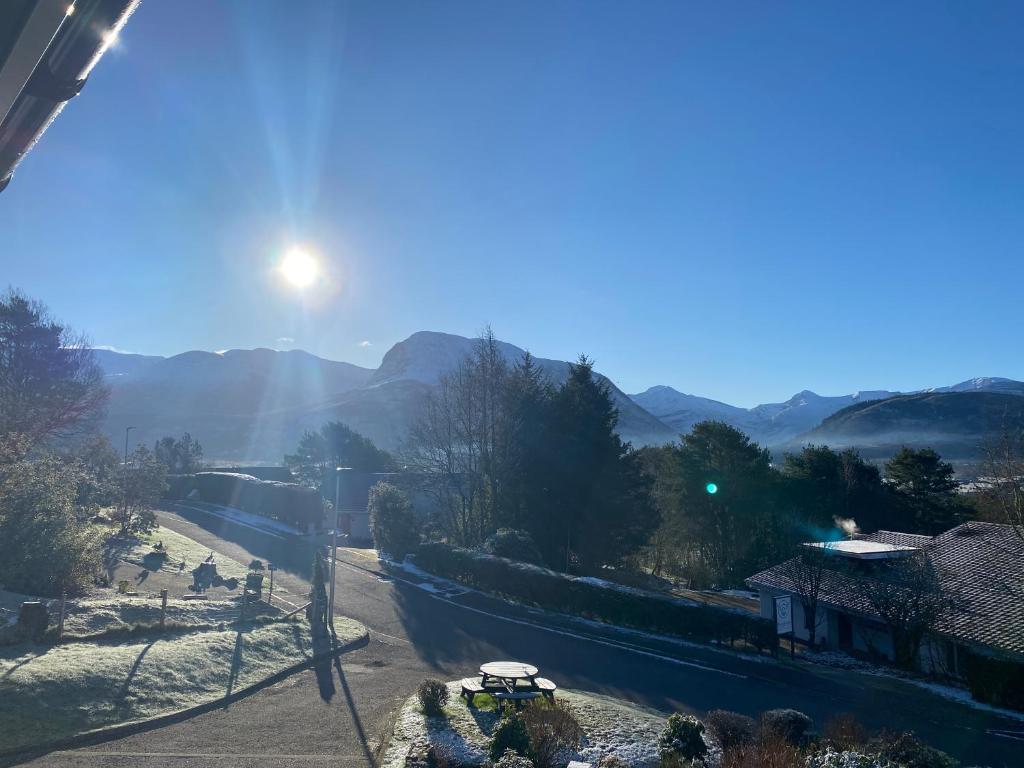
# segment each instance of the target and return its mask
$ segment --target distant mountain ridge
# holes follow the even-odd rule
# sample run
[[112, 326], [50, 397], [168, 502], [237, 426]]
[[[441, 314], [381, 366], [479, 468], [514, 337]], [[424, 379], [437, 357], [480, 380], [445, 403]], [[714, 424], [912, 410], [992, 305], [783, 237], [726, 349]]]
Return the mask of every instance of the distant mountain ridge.
[[[472, 350], [475, 340], [455, 335], [422, 331], [391, 347], [377, 370], [323, 359], [304, 351], [230, 350], [220, 353], [193, 351], [167, 358], [94, 350], [112, 391], [104, 430], [114, 439], [122, 440], [126, 426], [134, 427], [133, 439], [150, 444], [163, 435], [188, 431], [200, 440], [208, 457], [224, 461], [279, 462], [285, 452], [293, 450], [303, 430], [316, 428], [328, 420], [339, 420], [371, 438], [378, 445], [393, 450], [400, 447], [432, 388]], [[618, 430], [623, 439], [639, 444], [668, 442], [676, 437], [674, 431], [634, 402], [601, 374], [596, 374], [608, 384], [614, 401], [620, 412]], [[556, 385], [568, 376], [569, 362], [536, 358], [536, 363]], [[498, 345], [509, 363], [521, 360], [526, 351], [504, 341]]]
[[1024, 426], [1024, 394], [1011, 387], [990, 391], [979, 389], [959, 389], [955, 386], [855, 404], [831, 415], [818, 426], [798, 438], [799, 444], [822, 443], [838, 448], [855, 447], [867, 457], [882, 457], [890, 455], [902, 445], [932, 447], [948, 459], [973, 459], [979, 456], [984, 445], [1005, 428], [1018, 429]]
[[[161, 436], [189, 431], [203, 443], [208, 458], [227, 462], [276, 463], [295, 446], [302, 432], [332, 419], [342, 421], [389, 450], [401, 446], [432, 389], [472, 351], [475, 339], [423, 330], [390, 347], [377, 370], [325, 359], [300, 350], [235, 349], [217, 353], [197, 351], [164, 357], [94, 350], [112, 391], [104, 430], [117, 441], [123, 440], [125, 427], [134, 427], [131, 440], [151, 444]], [[897, 419], [898, 413], [887, 406], [868, 422], [855, 408], [906, 396], [882, 390], [827, 397], [806, 390], [781, 403], [766, 403], [749, 409], [659, 386], [629, 397], [601, 374], [620, 413], [618, 432], [635, 445], [671, 443], [701, 420], [716, 419], [738, 427], [761, 444], [786, 450], [808, 441], [873, 444], [871, 433], [891, 434], [885, 414]], [[982, 393], [1024, 396], [1024, 383], [1005, 378], [978, 378], [926, 392], [934, 395]], [[536, 363], [555, 384], [565, 380], [570, 367], [567, 361], [535, 358]], [[508, 362], [520, 361], [525, 350], [506, 341], [497, 344]], [[840, 421], [829, 422], [834, 415], [851, 411]]]
[[743, 431], [757, 442], [767, 445], [783, 444], [818, 425], [823, 419], [853, 403], [890, 397], [897, 393], [882, 391], [872, 391], [832, 397], [822, 396], [808, 390], [801, 391], [785, 402], [764, 404], [746, 409], [701, 397], [678, 392], [670, 387], [659, 386], [631, 396], [633, 400], [680, 433], [688, 432], [695, 423], [710, 419], [723, 421]]
[[[723, 421], [743, 431], [758, 443], [774, 447], [816, 439], [814, 429], [835, 414], [855, 407], [918, 393], [903, 393], [884, 390], [868, 390], [840, 396], [822, 396], [808, 390], [801, 391], [783, 403], [768, 403], [746, 409], [709, 399], [679, 392], [668, 386], [657, 386], [631, 396], [634, 401], [681, 433], [689, 431], [695, 423], [710, 419]], [[1004, 378], [982, 377], [947, 386], [925, 390], [930, 394], [986, 392], [1019, 396], [1024, 394], [1024, 382]]]

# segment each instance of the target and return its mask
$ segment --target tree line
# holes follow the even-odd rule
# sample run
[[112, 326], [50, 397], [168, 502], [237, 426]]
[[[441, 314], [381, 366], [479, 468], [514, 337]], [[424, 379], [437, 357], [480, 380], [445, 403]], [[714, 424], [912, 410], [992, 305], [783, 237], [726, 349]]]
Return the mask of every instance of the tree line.
[[[555, 385], [528, 355], [509, 363], [489, 328], [460, 366], [439, 380], [397, 461], [373, 453], [347, 433], [344, 443], [357, 445], [366, 465], [409, 469], [417, 496], [430, 498], [430, 514], [418, 514], [426, 538], [493, 550], [495, 541], [511, 543], [551, 567], [589, 573], [608, 566], [649, 572], [697, 587], [742, 585], [744, 578], [791, 556], [799, 542], [831, 539], [880, 528], [933, 535], [986, 512], [979, 499], [960, 495], [953, 467], [933, 450], [904, 447], [881, 467], [864, 460], [855, 450], [810, 445], [774, 461], [769, 451], [732, 426], [713, 421], [699, 423], [672, 445], [634, 449], [615, 434], [618, 415], [608, 387], [585, 356], [570, 366], [566, 380]], [[381, 493], [376, 501], [408, 527], [408, 500]]]

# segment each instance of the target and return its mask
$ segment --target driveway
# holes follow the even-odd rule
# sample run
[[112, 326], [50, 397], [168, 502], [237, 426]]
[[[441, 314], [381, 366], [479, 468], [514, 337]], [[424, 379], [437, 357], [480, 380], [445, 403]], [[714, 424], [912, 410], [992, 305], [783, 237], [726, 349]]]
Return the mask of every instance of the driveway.
[[[1023, 731], [1023, 724], [935, 696], [915, 686], [886, 678], [786, 662], [760, 661], [704, 647], [663, 641], [579, 624], [514, 607], [475, 593], [439, 594], [427, 584], [391, 578], [361, 551], [339, 552], [335, 608], [370, 628], [370, 645], [343, 656], [331, 670], [306, 671], [228, 707], [179, 723], [83, 749], [41, 756], [26, 763], [35, 766], [238, 766], [373, 766], [398, 707], [425, 676], [451, 679], [473, 674], [481, 661], [508, 658], [529, 660], [561, 686], [617, 696], [667, 712], [678, 710], [701, 714], [716, 707], [754, 715], [767, 708], [792, 707], [809, 713], [819, 726], [834, 713], [852, 712], [871, 728], [910, 729], [969, 764], [1021, 766], [1024, 742], [995, 735], [990, 730]], [[158, 514], [161, 523], [247, 564], [253, 557], [276, 563], [275, 592], [298, 605], [304, 600], [311, 557], [307, 543], [267, 535], [188, 506], [176, 505]]]

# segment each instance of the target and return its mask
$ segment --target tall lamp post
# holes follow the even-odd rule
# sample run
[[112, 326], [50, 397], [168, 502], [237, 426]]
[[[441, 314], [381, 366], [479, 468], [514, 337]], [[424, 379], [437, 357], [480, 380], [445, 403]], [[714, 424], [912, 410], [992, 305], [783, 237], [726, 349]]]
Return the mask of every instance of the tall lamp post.
[[123, 470], [123, 493], [122, 508], [123, 520], [127, 519], [128, 491], [128, 448], [129, 432], [136, 428], [133, 426], [128, 426], [125, 430], [124, 459]]
[[337, 554], [337, 539], [338, 529], [340, 522], [340, 512], [339, 508], [340, 500], [340, 472], [345, 468], [336, 466], [335, 471], [336, 484], [335, 482], [335, 501], [334, 505], [335, 513], [335, 519], [332, 534], [332, 552], [330, 572], [330, 581], [328, 615], [328, 622], [333, 636], [335, 633], [335, 629], [333, 624], [335, 589], [335, 581]]

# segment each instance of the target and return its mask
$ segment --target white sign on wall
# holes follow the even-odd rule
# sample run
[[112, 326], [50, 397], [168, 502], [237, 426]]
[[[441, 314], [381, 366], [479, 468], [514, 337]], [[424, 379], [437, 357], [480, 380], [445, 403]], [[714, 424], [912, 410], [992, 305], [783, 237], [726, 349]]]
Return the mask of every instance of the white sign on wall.
[[792, 596], [774, 597], [777, 632], [778, 635], [793, 634]]

